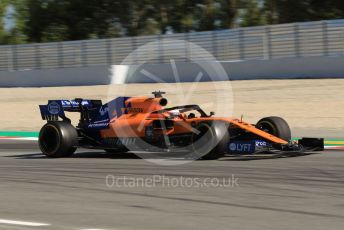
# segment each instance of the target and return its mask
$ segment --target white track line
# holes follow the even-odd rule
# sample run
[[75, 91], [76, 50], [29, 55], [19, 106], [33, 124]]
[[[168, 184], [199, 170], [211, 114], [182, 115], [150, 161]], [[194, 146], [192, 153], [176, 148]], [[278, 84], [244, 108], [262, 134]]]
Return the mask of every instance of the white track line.
[[14, 140], [25, 140], [32, 141], [36, 141], [39, 139], [35, 137], [26, 137], [24, 138], [17, 138]]
[[19, 140], [32, 141], [36, 141], [39, 139], [36, 137], [21, 137], [7, 138], [1, 138], [0, 136], [0, 140], [12, 140], [14, 141]]
[[50, 226], [50, 224], [44, 223], [30, 222], [22, 221], [12, 220], [0, 219], [0, 224], [16, 225], [23, 226], [30, 226], [35, 227], [46, 226]]

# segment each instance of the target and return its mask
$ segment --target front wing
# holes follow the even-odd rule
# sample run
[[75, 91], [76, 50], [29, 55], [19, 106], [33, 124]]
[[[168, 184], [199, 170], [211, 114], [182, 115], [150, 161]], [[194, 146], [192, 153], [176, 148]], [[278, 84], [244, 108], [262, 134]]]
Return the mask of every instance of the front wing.
[[279, 145], [273, 144], [264, 140], [234, 140], [228, 143], [228, 154], [235, 155], [255, 154], [264, 153], [274, 153], [289, 152], [302, 153], [316, 151], [320, 151], [324, 150], [324, 138], [302, 138], [302, 139], [291, 141], [287, 144], [283, 145]]

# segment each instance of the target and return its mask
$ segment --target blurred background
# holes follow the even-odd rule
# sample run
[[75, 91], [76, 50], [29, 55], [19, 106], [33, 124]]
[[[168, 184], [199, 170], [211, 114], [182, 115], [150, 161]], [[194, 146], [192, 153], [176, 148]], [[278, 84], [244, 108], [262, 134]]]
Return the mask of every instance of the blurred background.
[[50, 42], [132, 36], [170, 34], [188, 32], [216, 30], [253, 26], [335, 19], [344, 18], [344, 1], [338, 0], [215, 0], [118, 0], [0, 0], [0, 44], [19, 44], [43, 42]]
[[[160, 78], [158, 82], [179, 83], [194, 82], [200, 66], [196, 63], [211, 55], [206, 61], [220, 63], [227, 75], [209, 76], [204, 72], [203, 82], [209, 79], [220, 81], [231, 79], [235, 103], [234, 114], [237, 118], [244, 114], [247, 120], [254, 122], [261, 118], [272, 114], [287, 118], [297, 136], [313, 136], [342, 137], [343, 124], [342, 120], [343, 114], [344, 80], [344, 17], [344, 0], [331, 0], [149, 0], [0, 0], [0, 107], [5, 111], [12, 111], [12, 113], [2, 113], [0, 130], [38, 130], [42, 125], [38, 116], [39, 112], [37, 106], [52, 98], [73, 98], [77, 97], [106, 99], [111, 84], [118, 79], [125, 79], [125, 83], [134, 83], [128, 91], [139, 94], [149, 93], [160, 88], [153, 84], [146, 84], [144, 89], [141, 83], [157, 82], [141, 73], [142, 68]], [[209, 91], [205, 82], [199, 89], [196, 103], [203, 104], [217, 92]], [[215, 109], [218, 115], [232, 110], [225, 103], [220, 109], [207, 108], [208, 112]], [[180, 77], [177, 82], [171, 67], [171, 58], [175, 63]], [[205, 51], [197, 52], [189, 44], [200, 46]], [[222, 81], [216, 84], [229, 91]], [[174, 86], [172, 83], [169, 97], [173, 97]], [[118, 89], [110, 91], [119, 94]]]

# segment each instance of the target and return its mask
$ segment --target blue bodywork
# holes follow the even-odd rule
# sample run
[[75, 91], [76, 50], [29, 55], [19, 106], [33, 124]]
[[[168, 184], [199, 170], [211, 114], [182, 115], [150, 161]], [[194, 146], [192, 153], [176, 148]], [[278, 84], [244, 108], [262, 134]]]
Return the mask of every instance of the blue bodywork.
[[239, 140], [235, 141], [231, 141], [228, 145], [228, 152], [231, 154], [252, 154], [260, 151], [265, 150], [272, 147], [271, 144], [263, 140], [246, 140], [248, 141], [242, 140]]
[[[129, 113], [127, 109], [131, 107], [130, 102], [126, 107], [125, 102], [131, 97], [119, 97], [103, 105], [100, 100], [84, 100], [86, 99], [78, 100], [49, 100], [47, 105], [39, 105], [42, 119], [47, 120], [57, 120], [59, 117], [63, 119], [67, 119], [65, 113], [66, 112], [81, 112], [82, 127], [90, 129], [104, 129], [108, 127], [110, 120], [114, 118], [119, 117], [123, 114]], [[87, 110], [87, 117], [82, 120], [82, 114]]]

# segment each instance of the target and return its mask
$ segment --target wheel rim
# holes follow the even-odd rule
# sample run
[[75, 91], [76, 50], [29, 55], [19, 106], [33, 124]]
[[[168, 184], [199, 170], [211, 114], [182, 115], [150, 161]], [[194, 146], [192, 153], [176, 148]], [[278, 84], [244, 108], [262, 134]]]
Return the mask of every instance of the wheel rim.
[[267, 121], [263, 121], [261, 122], [257, 125], [259, 129], [260, 129], [268, 133], [273, 135], [277, 135], [277, 131], [275, 126], [271, 123]]
[[211, 151], [211, 150], [214, 146], [214, 135], [210, 125], [205, 124], [201, 124], [198, 128], [199, 134], [193, 133], [192, 138], [192, 148], [195, 153], [201, 157]]
[[47, 153], [47, 154], [56, 152], [59, 146], [60, 142], [60, 136], [58, 131], [57, 128], [51, 125], [48, 125], [44, 127], [44, 128], [41, 132], [39, 138], [39, 144], [42, 151], [42, 152]]

